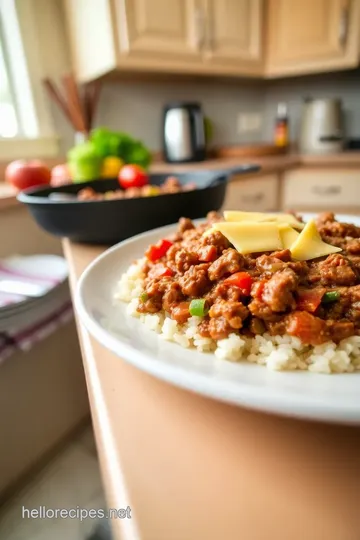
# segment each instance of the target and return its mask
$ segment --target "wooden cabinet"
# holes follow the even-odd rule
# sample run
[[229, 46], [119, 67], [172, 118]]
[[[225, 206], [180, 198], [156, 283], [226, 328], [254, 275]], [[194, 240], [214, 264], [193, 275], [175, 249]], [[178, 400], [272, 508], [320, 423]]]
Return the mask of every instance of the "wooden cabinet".
[[254, 76], [261, 78], [269, 78], [353, 68], [359, 65], [360, 41], [360, 0], [170, 0], [84, 0], [65, 0], [74, 67], [79, 81], [90, 80], [112, 72], [150, 72], [191, 74], [195, 75]]
[[244, 75], [261, 75], [263, 71], [262, 36], [263, 0], [170, 0], [64, 0], [65, 2], [74, 67], [79, 81], [85, 81], [94, 79], [113, 71], [135, 71], [239, 76]]
[[274, 76], [326, 71], [354, 67], [358, 64], [359, 54], [359, 0], [269, 0], [268, 13], [267, 75]]
[[356, 213], [360, 213], [360, 168], [346, 169], [332, 169], [324, 167], [320, 169], [316, 168], [302, 168], [285, 172], [282, 181], [282, 209], [287, 210], [342, 211], [350, 211]]
[[117, 23], [117, 34], [120, 45], [120, 51], [131, 56], [146, 56], [152, 61], [170, 57], [175, 60], [180, 59], [186, 61], [200, 61], [200, 40], [199, 29], [201, 13], [196, 0], [172, 0], [170, 5], [168, 0], [116, 0]]
[[262, 211], [274, 211], [279, 209], [280, 202], [278, 197], [279, 191], [279, 179], [277, 174], [266, 174], [265, 175], [255, 176], [245, 178], [241, 175], [237, 177], [236, 175], [232, 178], [228, 185], [225, 199], [222, 210]]
[[261, 66], [263, 58], [262, 51], [262, 0], [206, 0], [207, 24], [205, 42], [206, 57], [215, 65], [241, 67], [255, 70]]

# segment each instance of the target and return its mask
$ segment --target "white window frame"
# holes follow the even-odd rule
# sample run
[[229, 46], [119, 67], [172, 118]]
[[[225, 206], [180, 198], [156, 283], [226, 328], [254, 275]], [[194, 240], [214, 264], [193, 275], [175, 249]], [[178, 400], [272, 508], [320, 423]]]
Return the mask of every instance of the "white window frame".
[[6, 139], [0, 138], [0, 160], [36, 157], [56, 157], [59, 153], [59, 137], [56, 135], [52, 118], [49, 98], [43, 88], [42, 80], [46, 77], [57, 77], [69, 70], [69, 57], [63, 19], [61, 17], [61, 2], [57, 0], [0, 0], [0, 18], [2, 22], [2, 32], [5, 43], [7, 55], [10, 59], [9, 66], [19, 120], [23, 132], [20, 137]]

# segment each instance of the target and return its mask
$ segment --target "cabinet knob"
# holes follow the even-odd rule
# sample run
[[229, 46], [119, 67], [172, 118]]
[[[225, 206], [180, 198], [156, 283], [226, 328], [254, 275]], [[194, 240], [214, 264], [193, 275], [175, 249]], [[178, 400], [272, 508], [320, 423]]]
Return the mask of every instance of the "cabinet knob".
[[337, 185], [331, 185], [326, 187], [322, 186], [314, 186], [311, 190], [313, 194], [318, 195], [336, 195], [341, 193], [341, 186]]
[[261, 202], [264, 198], [264, 193], [259, 193], [261, 192], [257, 193], [245, 195], [242, 195], [242, 201], [245, 203], [256, 203]]

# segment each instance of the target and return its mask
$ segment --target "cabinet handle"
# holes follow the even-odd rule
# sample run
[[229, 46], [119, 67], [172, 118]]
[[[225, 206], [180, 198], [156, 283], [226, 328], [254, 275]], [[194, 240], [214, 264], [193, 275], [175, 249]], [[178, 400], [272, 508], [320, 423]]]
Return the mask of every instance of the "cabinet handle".
[[199, 8], [196, 8], [194, 17], [195, 19], [195, 36], [196, 46], [198, 50], [200, 50], [204, 47], [205, 39], [205, 17], [204, 12], [202, 8], [198, 7]]
[[254, 194], [242, 195], [242, 201], [245, 203], [257, 203], [263, 200], [264, 198], [264, 193], [256, 193]]
[[311, 190], [313, 194], [318, 195], [336, 195], [341, 193], [341, 186], [337, 185], [336, 185], [326, 187], [320, 186], [314, 186]]
[[345, 5], [342, 9], [341, 14], [339, 28], [339, 44], [344, 47], [346, 44], [347, 35], [348, 31], [349, 15], [349, 11], [347, 5], [345, 8]]

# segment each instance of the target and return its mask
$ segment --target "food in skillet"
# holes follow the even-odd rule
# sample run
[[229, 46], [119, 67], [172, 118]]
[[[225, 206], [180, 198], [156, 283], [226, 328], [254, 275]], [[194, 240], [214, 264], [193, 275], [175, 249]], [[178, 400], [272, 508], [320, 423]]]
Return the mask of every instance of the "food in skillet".
[[196, 226], [188, 219], [181, 217], [176, 234], [149, 247], [144, 257], [131, 266], [120, 280], [115, 298], [129, 303], [126, 311], [145, 323], [147, 327], [158, 332], [162, 338], [205, 352], [214, 352], [217, 357], [234, 361], [244, 360], [265, 365], [272, 369], [281, 370], [297, 369], [318, 372], [350, 372], [360, 369], [360, 227], [336, 221], [333, 213], [322, 214], [306, 224], [298, 217], [291, 214], [265, 214], [241, 212], [224, 212], [224, 218], [212, 211], [204, 224]]
[[141, 197], [146, 197], [172, 193], [177, 193], [195, 190], [197, 184], [189, 183], [182, 186], [177, 177], [169, 176], [162, 185], [158, 186], [149, 184], [144, 185], [140, 187], [129, 187], [124, 190], [118, 189], [120, 190], [109, 191], [105, 193], [98, 193], [90, 187], [87, 187], [79, 191], [77, 196], [78, 200], [86, 201], [91, 200], [100, 200], [123, 199]]

